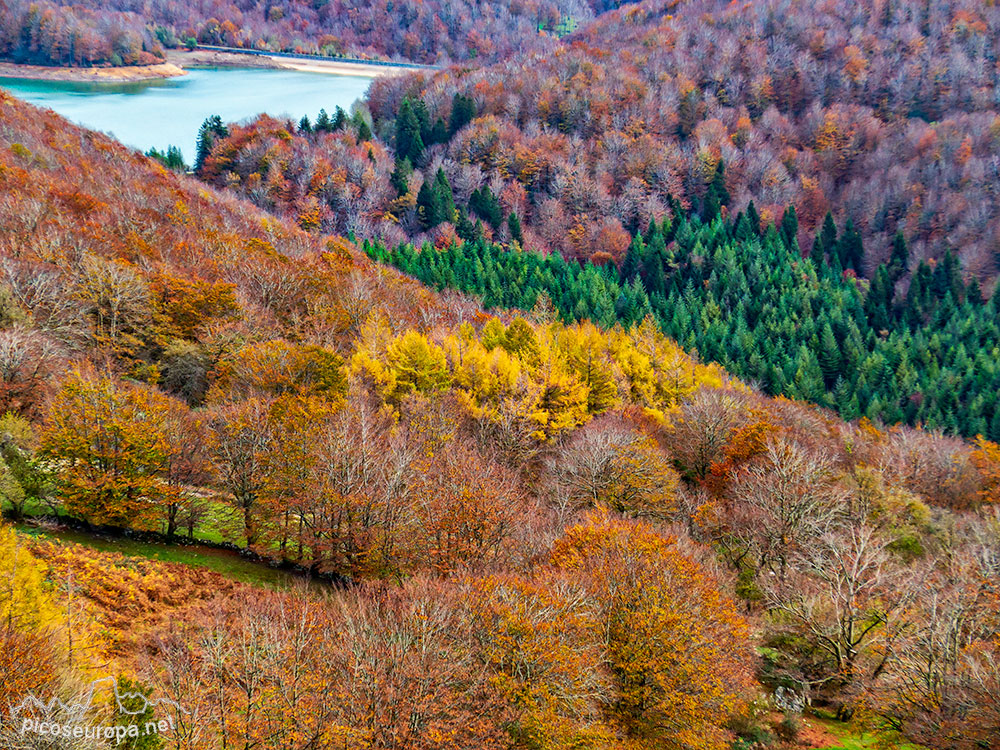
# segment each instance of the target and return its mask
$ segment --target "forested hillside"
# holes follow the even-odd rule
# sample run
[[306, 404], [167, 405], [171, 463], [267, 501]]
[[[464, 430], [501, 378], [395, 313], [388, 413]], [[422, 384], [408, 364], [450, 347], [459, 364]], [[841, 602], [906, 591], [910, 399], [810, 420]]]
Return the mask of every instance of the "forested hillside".
[[95, 4], [89, 8], [77, 3], [36, 2], [29, 0], [1, 0], [0, 5], [0, 61], [12, 61], [17, 63], [72, 66], [113, 65], [141, 65], [162, 62], [163, 54], [161, 43], [150, 31], [145, 20], [123, 4], [121, 8], [113, 9], [104, 4]]
[[[824, 259], [801, 258], [790, 232], [753, 228], [758, 219], [740, 215], [734, 225], [719, 220], [705, 225], [679, 211], [633, 239], [621, 267], [580, 265], [557, 256], [509, 250], [480, 236], [438, 252], [428, 244], [419, 250], [406, 243], [389, 250], [379, 242], [365, 244], [368, 254], [440, 289], [451, 287], [481, 296], [486, 306], [533, 308], [543, 294], [566, 320], [593, 320], [604, 326], [630, 325], [652, 314], [672, 339], [776, 396], [780, 394], [834, 408], [848, 421], [863, 416], [889, 424], [908, 423], [970, 436], [985, 435], [1000, 441], [1000, 377], [997, 355], [1000, 344], [1000, 295], [985, 302], [975, 279], [967, 288], [952, 254], [934, 268], [922, 261], [904, 301], [891, 297], [892, 282], [906, 265], [906, 243], [899, 237], [896, 263], [879, 267], [874, 284], [866, 290], [852, 277], [845, 278]], [[850, 244], [851, 235], [839, 238], [831, 223], [826, 242], [837, 249]]]
[[[0, 490], [7, 514], [217, 539], [340, 584], [336, 592], [262, 592], [181, 567], [142, 562], [0, 530], [0, 704], [36, 689], [67, 690], [109, 670], [147, 691], [198, 709], [193, 719], [179, 716], [174, 741], [182, 747], [519, 748], [797, 747], [803, 699], [896, 746], [905, 739], [940, 749], [991, 747], [1000, 718], [997, 675], [1000, 446], [984, 438], [970, 442], [903, 427], [881, 429], [865, 418], [851, 424], [804, 402], [764, 396], [715, 366], [701, 364], [664, 335], [654, 317], [616, 320], [599, 299], [587, 299], [588, 315], [611, 327], [557, 320], [555, 307], [536, 295], [530, 313], [495, 317], [456, 293], [440, 295], [372, 262], [346, 238], [311, 233], [5, 95], [0, 98], [0, 368], [2, 391]], [[394, 262], [431, 281], [474, 288], [485, 280], [494, 303], [523, 305], [554, 273], [565, 274], [563, 313], [588, 276], [609, 286], [663, 266], [649, 261], [675, 245], [676, 280], [703, 317], [726, 300], [717, 278], [738, 263], [737, 233], [773, 264], [794, 252], [793, 234], [743, 237], [748, 222], [701, 224], [678, 210], [635, 242], [624, 266], [577, 270], [561, 259], [500, 253], [480, 237], [466, 242], [480, 256], [463, 270], [458, 253], [400, 251]], [[818, 272], [802, 262], [819, 321], [828, 295], [851, 294], [829, 268]], [[969, 304], [969, 289], [950, 271], [948, 292], [927, 311]], [[534, 266], [530, 280], [492, 282], [490, 274], [509, 261]], [[647, 303], [662, 318], [666, 298], [657, 290]], [[352, 149], [361, 127], [340, 134]], [[857, 298], [845, 308], [866, 314]]]
[[[843, 417], [922, 424], [960, 434], [1000, 436], [996, 402], [997, 311], [989, 299], [997, 279], [998, 208], [994, 186], [1000, 149], [994, 65], [997, 17], [994, 7], [959, 2], [824, 4], [766, 2], [737, 7], [707, 1], [683, 4], [647, 2], [610, 12], [567, 39], [553, 54], [528, 55], [485, 66], [376, 81], [366, 101], [370, 114], [321, 113], [292, 124], [265, 117], [210, 135], [198, 164], [201, 178], [295, 220], [307, 230], [349, 233], [394, 247], [407, 241], [447, 250], [443, 268], [419, 270], [421, 280], [485, 295], [486, 304], [533, 304], [534, 289], [545, 288], [566, 320], [637, 320], [650, 308], [679, 343], [766, 390], [836, 408]], [[477, 264], [473, 254], [496, 253], [491, 243], [564, 257], [589, 290], [582, 294], [555, 283], [518, 277], [518, 283], [499, 288]], [[644, 259], [637, 255], [650, 244], [650, 226], [664, 223], [663, 244]], [[373, 254], [415, 273], [404, 249]], [[708, 229], [718, 217], [725, 229]]]
[[[896, 232], [902, 232], [911, 248], [911, 273], [920, 260], [940, 259], [951, 248], [968, 273], [989, 281], [996, 275], [998, 115], [996, 65], [1000, 13], [994, 5], [960, 0], [937, 2], [878, 1], [809, 3], [780, 0], [737, 4], [703, 0], [681, 3], [648, 0], [604, 15], [572, 36], [555, 53], [519, 56], [489, 66], [376, 81], [368, 98], [377, 133], [429, 180], [441, 169], [463, 197], [486, 184], [506, 210], [518, 213], [528, 246], [584, 260], [606, 250], [620, 260], [630, 234], [666, 212], [671, 196], [702, 215], [712, 212], [713, 185], [724, 185], [732, 215], [753, 199], [766, 225], [792, 204], [798, 213], [800, 250], [807, 253], [828, 209], [839, 226], [852, 219], [867, 251], [860, 272], [870, 278], [878, 264], [888, 260]], [[410, 211], [394, 211], [410, 235], [424, 230], [413, 210], [420, 179], [411, 182]], [[414, 140], [410, 108], [417, 117], [421, 138]], [[909, 272], [898, 280], [898, 293], [905, 294]]]
[[[287, 216], [309, 231], [335, 231], [374, 239], [368, 254], [439, 288], [454, 287], [479, 296], [488, 307], [533, 307], [540, 291], [546, 292], [565, 321], [592, 320], [604, 326], [635, 323], [651, 312], [674, 340], [774, 395], [785, 395], [834, 408], [847, 420], [863, 416], [889, 423], [918, 424], [972, 437], [980, 434], [999, 439], [997, 352], [1000, 345], [996, 296], [947, 249], [941, 259], [917, 259], [902, 230], [895, 234], [888, 258], [873, 269], [861, 232], [851, 218], [839, 226], [829, 211], [812, 236], [804, 235], [794, 205], [782, 211], [774, 227], [750, 202], [745, 213], [736, 211], [721, 169], [708, 188], [700, 209], [689, 209], [671, 195], [667, 211], [631, 236], [618, 225], [589, 224], [600, 250], [580, 261], [554, 253], [542, 258], [532, 241], [527, 202], [512, 207], [485, 182], [449, 176], [441, 164], [432, 178], [413, 171], [370, 133], [367, 118], [338, 111], [294, 124], [262, 116], [247, 124], [204, 128], [198, 174], [205, 180], [248, 197], [261, 207]], [[405, 102], [395, 127], [395, 139], [442, 139], [467, 127], [475, 104], [457, 94], [448, 123], [431, 120], [424, 105]], [[400, 226], [428, 239], [418, 253]]]
[[174, 3], [163, 0], [78, 0], [74, 2], [7, 0], [0, 4], [0, 57], [43, 64], [82, 65], [110, 62], [117, 65], [148, 61], [133, 54], [196, 43], [288, 52], [439, 63], [498, 59], [515, 51], [553, 50], [557, 38], [592, 20], [598, 14], [620, 4], [615, 0], [520, 0], [496, 3], [479, 0], [384, 0], [364, 3], [358, 0], [255, 2], [223, 2], [207, 0]]

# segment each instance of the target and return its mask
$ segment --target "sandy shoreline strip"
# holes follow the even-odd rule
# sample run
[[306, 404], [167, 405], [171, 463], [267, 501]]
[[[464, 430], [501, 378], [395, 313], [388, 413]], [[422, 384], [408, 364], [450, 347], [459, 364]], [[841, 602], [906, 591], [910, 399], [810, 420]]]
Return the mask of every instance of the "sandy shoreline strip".
[[243, 54], [213, 50], [196, 49], [192, 51], [182, 50], [168, 50], [167, 61], [183, 68], [199, 66], [246, 67], [297, 70], [295, 71], [347, 76], [374, 77], [412, 72], [411, 68], [337, 61], [331, 60]]
[[185, 71], [180, 67], [170, 62], [147, 66], [97, 67], [83, 68], [40, 66], [0, 62], [0, 78], [14, 78], [74, 82], [118, 83], [144, 81], [168, 78], [185, 75]]
[[0, 78], [14, 78], [74, 82], [115, 83], [136, 82], [168, 78], [185, 75], [185, 67], [234, 67], [293, 70], [303, 72], [368, 78], [412, 72], [409, 68], [335, 61], [319, 59], [315, 60], [243, 54], [210, 50], [168, 50], [166, 63], [147, 66], [102, 67], [81, 68], [28, 65], [0, 62]]

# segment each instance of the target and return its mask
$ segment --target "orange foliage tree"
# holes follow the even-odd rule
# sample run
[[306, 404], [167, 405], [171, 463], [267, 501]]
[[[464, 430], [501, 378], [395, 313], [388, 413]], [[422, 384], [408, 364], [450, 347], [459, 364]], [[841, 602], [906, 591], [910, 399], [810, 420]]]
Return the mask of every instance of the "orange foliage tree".
[[171, 451], [164, 428], [171, 402], [166, 397], [149, 388], [121, 383], [107, 376], [90, 376], [74, 371], [54, 398], [41, 437], [41, 453], [55, 461], [64, 508], [71, 514], [95, 523], [119, 525], [141, 525], [151, 518], [163, 496], [164, 485], [161, 477]]
[[730, 737], [724, 727], [728, 717], [743, 711], [752, 686], [752, 656], [747, 622], [737, 613], [734, 603], [724, 595], [710, 573], [684, 553], [674, 539], [660, 535], [647, 525], [617, 519], [599, 512], [568, 531], [553, 549], [552, 562], [559, 569], [572, 572], [599, 606], [606, 657], [615, 679], [616, 695], [609, 708], [611, 719], [639, 749], [668, 746], [726, 749]]

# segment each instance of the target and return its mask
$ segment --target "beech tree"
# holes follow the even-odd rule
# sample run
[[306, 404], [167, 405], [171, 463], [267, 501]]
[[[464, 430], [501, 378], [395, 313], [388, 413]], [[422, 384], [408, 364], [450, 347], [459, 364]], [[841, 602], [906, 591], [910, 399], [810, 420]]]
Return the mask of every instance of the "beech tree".
[[162, 475], [167, 466], [170, 449], [165, 430], [169, 402], [165, 397], [148, 388], [122, 384], [107, 376], [89, 375], [77, 371], [70, 374], [53, 400], [40, 439], [42, 453], [56, 461], [59, 490], [66, 512], [94, 523], [122, 526], [141, 525], [150, 519], [163, 497]]

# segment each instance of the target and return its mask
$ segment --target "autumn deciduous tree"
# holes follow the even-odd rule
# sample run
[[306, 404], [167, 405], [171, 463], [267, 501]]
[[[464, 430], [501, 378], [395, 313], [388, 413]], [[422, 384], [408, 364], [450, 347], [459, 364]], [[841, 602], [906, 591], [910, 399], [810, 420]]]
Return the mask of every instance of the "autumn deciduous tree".
[[976, 449], [971, 453], [972, 462], [982, 476], [983, 489], [979, 492], [983, 502], [994, 504], [1000, 504], [1000, 445], [979, 436], [976, 441]]
[[568, 530], [552, 549], [552, 564], [574, 574], [598, 605], [607, 658], [617, 688], [609, 709], [614, 723], [641, 747], [684, 746], [721, 749], [729, 747], [726, 718], [742, 711], [752, 685], [749, 627], [709, 573], [680, 549], [676, 540], [660, 535], [644, 524], [618, 520], [603, 512]]
[[663, 517], [672, 511], [679, 480], [666, 455], [653, 439], [636, 430], [623, 420], [612, 416], [589, 424], [572, 436], [548, 462], [548, 478], [554, 502], [562, 515], [579, 508], [604, 507], [629, 515]]
[[212, 462], [219, 481], [242, 518], [244, 534], [249, 547], [255, 546], [260, 536], [259, 500], [266, 481], [266, 452], [272, 441], [269, 403], [261, 398], [251, 398], [241, 402], [222, 405], [214, 412], [208, 423], [210, 432], [208, 444]]
[[918, 582], [911, 578], [904, 578], [900, 564], [889, 552], [889, 540], [864, 523], [855, 526], [844, 525], [834, 526], [811, 544], [798, 550], [791, 562], [788, 582], [763, 579], [768, 603], [775, 613], [777, 630], [805, 640], [816, 660], [806, 658], [795, 678], [804, 693], [830, 686], [857, 689], [857, 684], [878, 677], [893, 658], [900, 636], [912, 625], [907, 610]]
[[271, 341], [249, 346], [237, 353], [233, 360], [223, 366], [225, 385], [228, 390], [244, 395], [254, 395], [276, 397], [285, 394], [317, 395], [332, 401], [338, 400], [345, 393], [347, 384], [345, 375], [342, 371], [343, 359], [336, 353], [314, 345], [298, 345], [285, 341]]
[[769, 438], [759, 459], [737, 473], [729, 490], [730, 504], [725, 515], [730, 528], [729, 555], [737, 565], [749, 565], [756, 571], [767, 568], [781, 583], [785, 580], [789, 557], [811, 546], [830, 520], [846, 501], [846, 492], [838, 487], [829, 465], [797, 444]]
[[22, 538], [6, 525], [0, 525], [0, 701], [7, 705], [23, 699], [28, 691], [36, 691], [51, 683], [55, 675], [55, 657], [46, 627], [56, 619], [55, 605], [44, 579], [44, 567], [28, 550]]
[[712, 465], [724, 459], [726, 447], [732, 435], [732, 431], [747, 420], [737, 395], [729, 392], [705, 388], [698, 391], [690, 400], [683, 403], [673, 419], [669, 442], [681, 470], [689, 478], [701, 480], [708, 476]]
[[0, 412], [13, 411], [30, 416], [36, 416], [50, 387], [49, 380], [59, 360], [59, 352], [53, 342], [38, 333], [17, 327], [0, 331]]
[[448, 573], [463, 565], [477, 567], [493, 563], [502, 556], [515, 522], [518, 503], [522, 498], [516, 475], [493, 461], [458, 444], [444, 445], [436, 453], [417, 460], [412, 468], [416, 473], [411, 489], [414, 494], [413, 527], [402, 542], [410, 547], [415, 563], [442, 573]]
[[210, 479], [210, 472], [207, 441], [207, 433], [204, 423], [181, 403], [171, 398], [163, 423], [164, 434], [168, 447], [162, 471], [163, 484], [161, 505], [165, 518], [165, 531], [168, 537], [173, 536], [180, 526], [187, 526], [190, 536], [202, 510], [199, 494]]
[[147, 523], [163, 496], [162, 473], [167, 465], [170, 449], [165, 432], [165, 422], [169, 408], [169, 399], [150, 388], [122, 383], [108, 376], [84, 374], [78, 371], [70, 374], [52, 402], [41, 438], [41, 452], [56, 462], [59, 487], [65, 511], [93, 523], [132, 526]]

